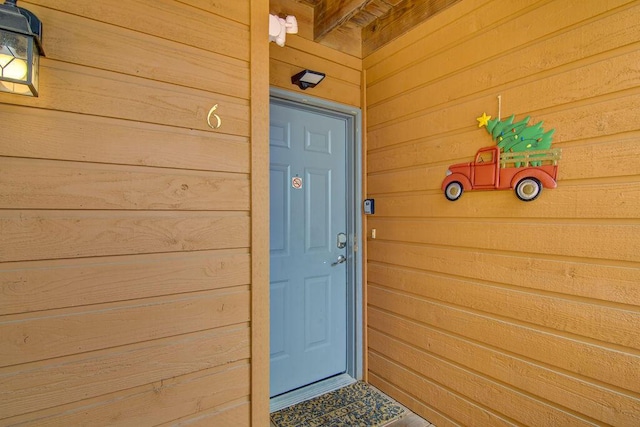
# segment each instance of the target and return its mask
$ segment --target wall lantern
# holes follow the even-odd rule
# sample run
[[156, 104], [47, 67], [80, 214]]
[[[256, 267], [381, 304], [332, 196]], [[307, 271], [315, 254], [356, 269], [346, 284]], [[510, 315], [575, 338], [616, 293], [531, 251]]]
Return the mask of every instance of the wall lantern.
[[318, 84], [325, 78], [325, 74], [323, 73], [310, 70], [307, 69], [300, 72], [293, 76], [292, 76], [291, 80], [292, 84], [298, 85], [300, 89], [305, 90], [310, 87], [313, 88]]
[[0, 92], [7, 92], [38, 97], [38, 78], [39, 56], [44, 54], [41, 42], [42, 28], [42, 23], [33, 13], [16, 5], [17, 0], [5, 0], [4, 4], [0, 5]]

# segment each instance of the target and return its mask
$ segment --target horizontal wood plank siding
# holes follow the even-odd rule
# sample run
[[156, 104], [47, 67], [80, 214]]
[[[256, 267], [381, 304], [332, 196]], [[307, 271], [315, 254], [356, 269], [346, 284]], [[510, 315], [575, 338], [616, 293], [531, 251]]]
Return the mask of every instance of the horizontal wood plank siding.
[[[106, 0], [88, 3], [80, 0], [26, 0], [20, 4], [27, 8], [33, 4], [83, 17], [91, 20], [105, 23], [164, 39], [170, 44], [174, 41], [184, 45], [202, 49], [245, 61], [249, 61], [249, 49], [250, 51], [248, 5], [244, 2], [232, 2], [246, 4], [235, 6], [229, 2], [197, 2], [192, 0], [159, 2], [152, 0], [142, 0], [124, 3], [114, 0]], [[112, 56], [115, 52], [104, 52]]]
[[249, 353], [248, 330], [247, 325], [236, 325], [222, 329], [155, 340], [133, 345], [74, 355], [53, 361], [49, 360], [4, 368], [0, 372], [3, 384], [14, 392], [3, 396], [1, 407], [3, 416], [17, 415], [25, 412], [43, 409], [111, 392], [154, 382], [173, 377], [207, 369], [247, 358]]
[[[639, 43], [640, 7], [636, 1], [589, 2], [462, 0], [363, 59], [367, 82], [367, 197], [376, 198], [376, 214], [368, 217], [367, 268], [369, 381], [439, 426], [470, 425], [600, 425], [633, 426], [640, 424], [640, 169], [638, 109], [640, 105]], [[532, 116], [531, 124], [543, 120], [545, 130], [555, 129], [554, 146], [562, 149], [557, 190], [545, 189], [537, 200], [524, 204], [510, 191], [465, 192], [459, 201], [447, 202], [440, 188], [449, 164], [471, 161], [477, 149], [493, 144], [490, 136], [474, 120], [484, 112], [496, 118], [500, 94], [503, 119], [514, 113], [517, 119]]]
[[247, 247], [249, 242], [249, 219], [246, 214], [242, 216], [223, 212], [169, 212], [147, 211], [143, 212], [113, 211], [11, 211], [0, 211], [0, 224], [3, 230], [0, 240], [0, 261], [38, 260], [168, 252], [175, 252]]
[[[141, 1], [26, 0], [19, 3], [43, 20], [46, 57], [40, 63], [40, 97], [32, 98], [0, 93], [3, 132], [0, 154], [0, 425], [50, 426], [61, 425], [249, 425], [251, 421], [252, 359], [260, 354], [252, 351], [252, 279], [252, 259], [251, 30], [251, 2]], [[215, 104], [223, 125], [215, 131], [208, 126], [206, 115]], [[266, 121], [267, 84], [263, 83], [262, 115], [256, 119]], [[261, 49], [266, 59], [267, 43]]]
[[[140, 33], [134, 30], [96, 21], [90, 21], [81, 17], [60, 11], [34, 5], [29, 8], [42, 20], [51, 24], [47, 26], [47, 56], [54, 56], [62, 61], [116, 71], [133, 76], [143, 75], [147, 78], [172, 84], [238, 97], [247, 98], [249, 94], [249, 67], [247, 61], [230, 57], [222, 53], [213, 52], [200, 46], [195, 47]], [[243, 29], [243, 24], [228, 24]], [[214, 21], [223, 19], [212, 15]], [[157, 67], [160, 62], [163, 66]]]
[[[151, 124], [49, 110], [40, 110], [0, 103], [0, 111], [7, 120], [3, 125], [6, 132], [21, 135], [19, 140], [5, 140], [0, 146], [0, 154], [9, 157], [21, 157], [97, 163], [104, 163], [177, 169], [249, 173], [249, 146], [247, 137], [172, 127], [162, 124]], [[21, 126], [20, 118], [29, 114], [31, 127]]]
[[[248, 289], [233, 288], [235, 290], [195, 293], [191, 293], [186, 296], [170, 296], [103, 305], [100, 310], [82, 307], [73, 309], [51, 310], [34, 319], [29, 314], [23, 315], [6, 316], [0, 326], [0, 335], [7, 338], [8, 343], [0, 352], [1, 366], [6, 366], [62, 356], [79, 351], [91, 351], [108, 347], [113, 347], [170, 336], [180, 335], [203, 329], [213, 329], [230, 324], [249, 321]], [[55, 343], [49, 338], [56, 336]]]
[[249, 394], [249, 368], [246, 360], [169, 379], [166, 379], [106, 395], [79, 401], [74, 403], [24, 416], [13, 417], [6, 420], [9, 425], [18, 424], [36, 417], [39, 426], [53, 427], [63, 425], [81, 425], [86, 422], [85, 407], [91, 407], [91, 424], [96, 425], [104, 425], [117, 426], [149, 424], [155, 425], [174, 420], [176, 413], [197, 413], [198, 408], [218, 408]]
[[[47, 261], [7, 262], [0, 264], [0, 281], [5, 298], [0, 299], [0, 314], [12, 314], [131, 300], [143, 300], [150, 297], [177, 294], [189, 294], [195, 292], [237, 287], [250, 284], [249, 268], [250, 258], [245, 250], [234, 251], [224, 250], [204, 250], [196, 253], [167, 253], [118, 257], [107, 256]], [[114, 269], [120, 273], [117, 277], [112, 276]]]
[[108, 71], [95, 69], [50, 60], [42, 62], [41, 69], [40, 88], [43, 93], [49, 93], [51, 98], [18, 99], [13, 103], [47, 109], [57, 109], [82, 114], [130, 120], [146, 123], [163, 124], [178, 127], [208, 131], [207, 114], [216, 103], [220, 106], [217, 112], [223, 119], [224, 126], [220, 132], [244, 136], [249, 136], [249, 99], [231, 97], [149, 80], [139, 77], [134, 77]]
[[[95, 210], [99, 209], [134, 210], [138, 209], [161, 210], [211, 210], [248, 211], [249, 180], [246, 174], [194, 171], [170, 171], [165, 169], [122, 166], [109, 166], [81, 163], [36, 160], [32, 159], [7, 159], [0, 173], [0, 191], [4, 195], [0, 208], [38, 209], [45, 202], [50, 209], [74, 209], [78, 207]], [[148, 188], [159, 188], [161, 192], [148, 194]], [[93, 182], [89, 189], [85, 182]]]
[[[303, 93], [316, 97], [339, 103], [357, 107], [361, 107], [362, 59], [313, 42], [296, 35], [291, 35], [287, 37], [285, 48], [278, 46], [274, 43], [270, 43], [270, 86], [286, 90]], [[291, 77], [304, 69], [309, 69], [327, 74], [325, 79], [315, 87], [311, 89], [302, 90], [291, 83]]]

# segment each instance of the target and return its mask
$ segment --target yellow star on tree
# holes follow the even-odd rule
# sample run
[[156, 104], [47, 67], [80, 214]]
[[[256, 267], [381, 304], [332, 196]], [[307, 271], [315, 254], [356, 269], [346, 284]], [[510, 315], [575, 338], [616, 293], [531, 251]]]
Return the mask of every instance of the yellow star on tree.
[[483, 112], [483, 115], [477, 118], [476, 120], [479, 122], [478, 127], [487, 126], [488, 122], [491, 118], [491, 116], [485, 115], [487, 114]]

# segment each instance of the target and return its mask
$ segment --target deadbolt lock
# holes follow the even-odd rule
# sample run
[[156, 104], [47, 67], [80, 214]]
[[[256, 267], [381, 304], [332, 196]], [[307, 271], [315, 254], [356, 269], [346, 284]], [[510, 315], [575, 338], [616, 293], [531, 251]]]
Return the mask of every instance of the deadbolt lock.
[[337, 248], [341, 249], [346, 247], [347, 241], [347, 235], [344, 233], [338, 233], [337, 236]]

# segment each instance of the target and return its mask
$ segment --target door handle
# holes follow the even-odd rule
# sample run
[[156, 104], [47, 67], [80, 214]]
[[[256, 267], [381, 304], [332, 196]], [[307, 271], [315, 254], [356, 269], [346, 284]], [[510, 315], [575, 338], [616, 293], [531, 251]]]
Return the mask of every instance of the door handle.
[[343, 255], [339, 255], [337, 260], [333, 263], [332, 262], [331, 266], [335, 266], [342, 263], [346, 262], [347, 258]]

